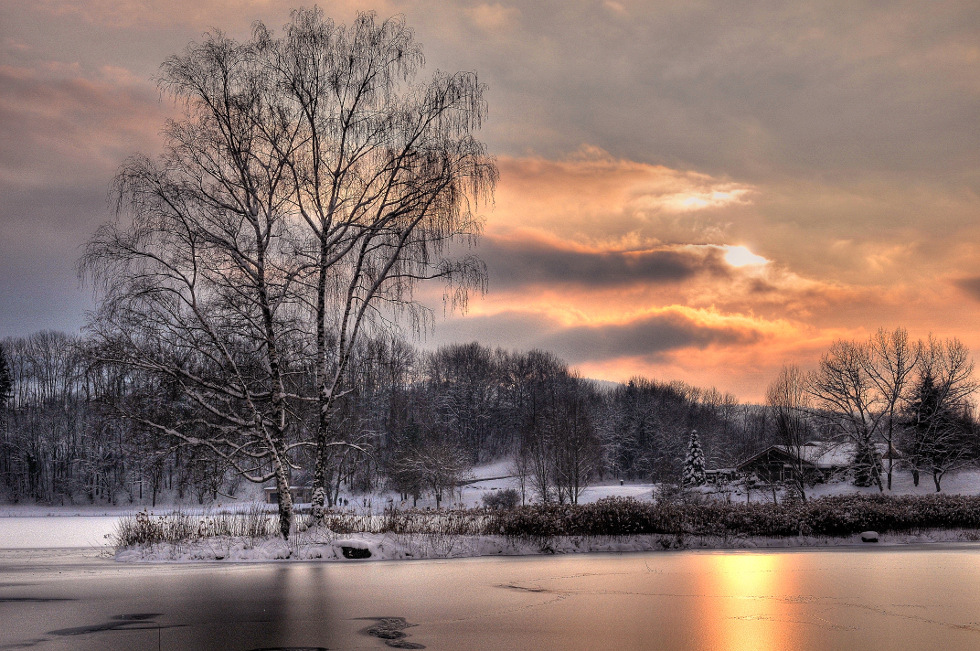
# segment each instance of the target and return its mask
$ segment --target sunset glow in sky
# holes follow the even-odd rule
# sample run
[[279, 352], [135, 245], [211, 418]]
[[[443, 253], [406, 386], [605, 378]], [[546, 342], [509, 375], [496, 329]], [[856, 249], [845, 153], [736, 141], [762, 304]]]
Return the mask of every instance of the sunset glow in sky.
[[[424, 345], [474, 341], [510, 349], [549, 348], [589, 377], [623, 381], [634, 375], [712, 386], [757, 401], [783, 362], [812, 366], [835, 337], [864, 338], [879, 327], [907, 326], [913, 336], [957, 336], [980, 354], [980, 4], [973, 0], [881, 3], [856, 1], [735, 3], [723, 0], [466, 2], [377, 0], [319, 3], [329, 17], [348, 24], [357, 10], [374, 9], [383, 17], [403, 13], [426, 52], [427, 70], [475, 70], [488, 86], [490, 117], [481, 134], [501, 168], [500, 182], [477, 253], [488, 263], [491, 291], [472, 300], [467, 314], [439, 318]], [[96, 226], [111, 217], [106, 201], [109, 182], [125, 156], [159, 151], [163, 121], [171, 111], [151, 80], [161, 62], [212, 26], [244, 39], [257, 18], [278, 28], [296, 0], [40, 0], [0, 3], [0, 338], [45, 329], [78, 330], [92, 299], [75, 278], [74, 263]]]

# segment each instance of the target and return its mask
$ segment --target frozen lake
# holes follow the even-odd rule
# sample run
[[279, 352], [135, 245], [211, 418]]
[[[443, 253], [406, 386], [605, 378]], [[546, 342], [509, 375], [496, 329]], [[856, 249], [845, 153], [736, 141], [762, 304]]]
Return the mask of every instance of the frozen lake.
[[121, 516], [48, 516], [34, 517], [15, 516], [11, 517], [0, 517], [0, 549], [55, 548], [85, 548], [106, 546], [109, 542], [106, 536], [114, 532]]
[[583, 555], [431, 561], [174, 565], [124, 565], [96, 558], [91, 552], [0, 551], [0, 648], [73, 649], [185, 649], [388, 648], [380, 636], [404, 634], [396, 648], [464, 649], [863, 649], [980, 649], [980, 545], [959, 544], [909, 547], [743, 552], [676, 552], [618, 555]]

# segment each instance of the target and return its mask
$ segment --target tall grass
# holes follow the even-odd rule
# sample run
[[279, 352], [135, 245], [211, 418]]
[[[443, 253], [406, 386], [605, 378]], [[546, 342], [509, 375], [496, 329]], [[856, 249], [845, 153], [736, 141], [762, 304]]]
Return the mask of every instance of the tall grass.
[[254, 541], [261, 538], [275, 535], [278, 531], [278, 521], [275, 515], [268, 512], [262, 504], [253, 504], [243, 510], [234, 512], [218, 511], [192, 515], [179, 509], [159, 515], [153, 515], [144, 510], [131, 517], [121, 518], [113, 537], [114, 546], [118, 548], [132, 546], [165, 543], [177, 544], [197, 540], [227, 536]]

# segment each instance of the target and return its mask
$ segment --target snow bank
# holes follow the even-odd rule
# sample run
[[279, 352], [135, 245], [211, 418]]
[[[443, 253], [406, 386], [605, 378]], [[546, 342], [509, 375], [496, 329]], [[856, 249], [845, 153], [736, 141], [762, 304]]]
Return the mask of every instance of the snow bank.
[[[503, 536], [464, 536], [433, 534], [362, 534], [339, 536], [323, 529], [298, 533], [290, 541], [274, 538], [256, 540], [224, 538], [215, 538], [189, 543], [124, 548], [116, 552], [115, 560], [122, 562], [200, 562], [209, 561], [260, 562], [284, 560], [356, 562], [384, 560], [437, 559], [487, 556], [586, 553], [618, 553], [697, 549], [765, 549], [852, 546], [870, 546], [861, 542], [861, 534], [845, 537], [809, 536], [787, 537], [731, 537], [661, 534], [629, 536], [560, 536], [544, 538], [510, 538]], [[935, 530], [914, 534], [880, 534], [877, 546], [954, 542], [980, 542], [980, 530]], [[362, 558], [353, 557], [346, 549], [366, 550], [371, 556]]]

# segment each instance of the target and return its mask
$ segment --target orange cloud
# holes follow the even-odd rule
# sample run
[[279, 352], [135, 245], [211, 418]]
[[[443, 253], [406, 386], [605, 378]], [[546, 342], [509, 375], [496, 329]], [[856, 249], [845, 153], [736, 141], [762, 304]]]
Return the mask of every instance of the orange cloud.
[[549, 160], [533, 156], [521, 158], [504, 157], [499, 160], [501, 179], [489, 233], [503, 233], [528, 226], [558, 234], [564, 239], [592, 244], [611, 244], [640, 246], [663, 242], [724, 243], [725, 220], [713, 219], [720, 211], [747, 207], [754, 190], [752, 186], [693, 172], [675, 170], [667, 167], [614, 158], [599, 148], [583, 147], [574, 155], [562, 160]]
[[[917, 337], [936, 331], [980, 344], [961, 315], [978, 315], [980, 274], [935, 275], [933, 288], [923, 293], [919, 277], [902, 277], [921, 249], [915, 241], [882, 243], [863, 237], [842, 238], [835, 224], [808, 234], [778, 222], [779, 237], [769, 238], [769, 220], [758, 212], [774, 205], [767, 189], [699, 173], [615, 158], [598, 148], [584, 147], [574, 155], [555, 161], [536, 156], [501, 158], [501, 183], [485, 237], [477, 250], [489, 266], [491, 293], [473, 303], [469, 317], [440, 326], [439, 340], [463, 338], [516, 348], [544, 347], [563, 356], [587, 376], [620, 381], [637, 374], [721, 388], [748, 400], [762, 400], [767, 385], [784, 363], [812, 366], [835, 338], [863, 338], [878, 327], [906, 326]], [[809, 261], [815, 243], [837, 238], [841, 243], [824, 250], [855, 270], [823, 276], [815, 273], [826, 261]], [[964, 244], [956, 255], [964, 260], [978, 252]], [[936, 318], [955, 304], [957, 317]]]

